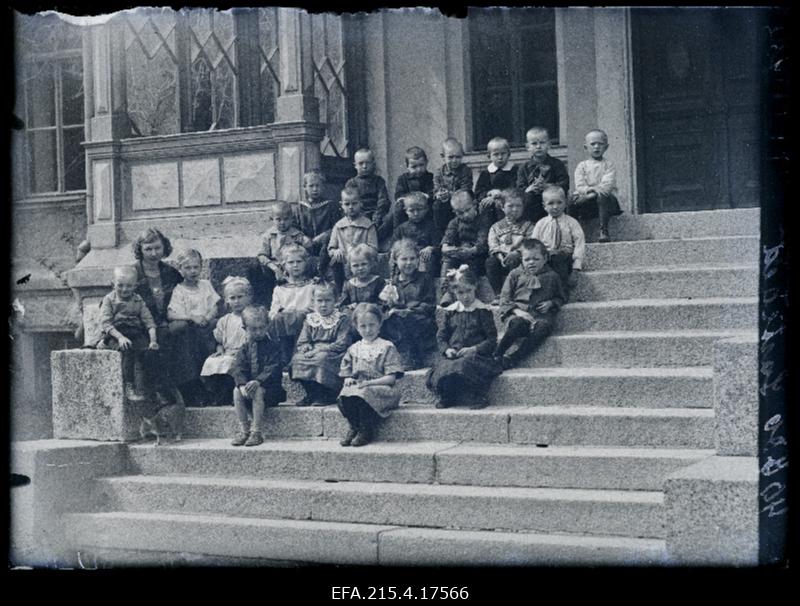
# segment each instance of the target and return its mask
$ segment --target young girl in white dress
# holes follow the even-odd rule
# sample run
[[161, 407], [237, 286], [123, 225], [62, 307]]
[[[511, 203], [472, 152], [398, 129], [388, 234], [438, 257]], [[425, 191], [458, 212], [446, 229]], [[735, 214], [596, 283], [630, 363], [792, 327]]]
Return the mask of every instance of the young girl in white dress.
[[210, 396], [211, 405], [232, 405], [233, 378], [229, 374], [237, 352], [246, 343], [246, 335], [242, 323], [241, 313], [252, 301], [252, 286], [246, 278], [228, 276], [222, 283], [224, 299], [229, 312], [218, 320], [213, 335], [217, 343], [216, 351], [205, 360], [201, 373], [201, 378]]
[[183, 281], [175, 286], [167, 308], [167, 318], [169, 322], [169, 330], [176, 348], [173, 354], [186, 359], [185, 375], [175, 377], [175, 382], [182, 391], [187, 402], [195, 405], [204, 404], [207, 396], [203, 387], [199, 380], [202, 367], [207, 356], [214, 351], [216, 344], [213, 333], [218, 315], [218, 304], [221, 298], [214, 289], [209, 280], [200, 278], [202, 267], [202, 256], [196, 249], [188, 249], [181, 252], [176, 259]]
[[269, 312], [270, 328], [271, 336], [279, 341], [283, 358], [284, 364], [288, 364], [293, 354], [296, 341], [302, 329], [304, 320], [307, 314], [313, 310], [313, 292], [314, 284], [307, 274], [309, 255], [305, 248], [296, 244], [288, 244], [282, 248], [280, 253], [282, 269], [286, 276], [286, 282], [275, 287]]

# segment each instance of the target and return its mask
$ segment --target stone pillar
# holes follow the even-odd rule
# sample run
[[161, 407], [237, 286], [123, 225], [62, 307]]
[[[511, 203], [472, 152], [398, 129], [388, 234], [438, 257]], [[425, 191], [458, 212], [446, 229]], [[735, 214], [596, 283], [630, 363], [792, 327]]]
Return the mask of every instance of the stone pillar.
[[605, 156], [617, 166], [617, 182], [620, 205], [624, 211], [638, 213], [635, 184], [635, 169], [636, 165], [633, 114], [633, 94], [630, 17], [630, 8], [615, 7], [594, 10], [594, 15], [597, 115], [597, 126], [607, 132], [609, 139], [609, 148]]
[[[278, 22], [280, 57], [280, 93], [276, 103], [276, 125], [279, 129], [276, 135], [279, 150], [278, 159], [279, 178], [277, 198], [291, 201], [298, 200], [302, 193], [302, 176], [304, 172], [319, 167], [321, 162], [319, 144], [325, 131], [319, 123], [319, 103], [314, 94], [314, 79], [311, 39], [311, 16], [304, 11], [294, 8], [278, 8]], [[282, 127], [282, 123], [293, 123], [291, 128]]]
[[87, 157], [87, 204], [88, 238], [93, 248], [114, 248], [118, 242], [117, 229], [120, 219], [122, 185], [118, 143], [120, 139], [130, 136], [130, 124], [126, 110], [124, 38], [120, 23], [114, 19], [102, 25], [93, 26], [88, 33], [91, 56], [91, 69], [86, 71], [85, 80], [86, 97], [91, 99], [90, 105], [92, 111], [87, 132], [90, 138], [85, 145]]

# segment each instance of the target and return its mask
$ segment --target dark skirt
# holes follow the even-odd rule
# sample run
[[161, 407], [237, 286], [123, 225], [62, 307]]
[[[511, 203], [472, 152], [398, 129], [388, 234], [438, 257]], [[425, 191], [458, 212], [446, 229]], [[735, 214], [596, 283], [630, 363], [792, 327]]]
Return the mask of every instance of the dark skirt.
[[502, 372], [502, 366], [491, 357], [478, 354], [472, 354], [460, 358], [449, 360], [442, 355], [437, 357], [426, 378], [426, 384], [429, 389], [440, 394], [442, 383], [455, 376], [461, 380], [467, 389], [483, 394], [487, 391], [491, 381]]

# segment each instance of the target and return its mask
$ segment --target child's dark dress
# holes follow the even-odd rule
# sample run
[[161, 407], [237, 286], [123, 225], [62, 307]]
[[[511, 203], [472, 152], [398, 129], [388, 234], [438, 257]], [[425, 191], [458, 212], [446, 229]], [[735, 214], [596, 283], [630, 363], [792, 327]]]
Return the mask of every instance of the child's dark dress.
[[[488, 306], [477, 300], [467, 310], [460, 301], [445, 308], [443, 315], [440, 319], [437, 340], [439, 355], [427, 375], [426, 382], [429, 389], [452, 400], [467, 399], [471, 396], [485, 397], [490, 381], [500, 373], [502, 369], [492, 356], [497, 343], [497, 333], [492, 312]], [[444, 358], [444, 352], [450, 348], [457, 349], [476, 346], [477, 352], [455, 359]], [[446, 393], [455, 385], [461, 387], [463, 393], [456, 394]]]
[[353, 277], [345, 283], [343, 287], [341, 296], [338, 303], [339, 308], [360, 303], [369, 303], [380, 304], [379, 295], [386, 283], [384, 279], [376, 275], [371, 278], [365, 285], [360, 285]]
[[393, 342], [402, 356], [411, 358], [410, 363], [416, 367], [422, 366], [424, 352], [429, 351], [434, 343], [433, 336], [436, 330], [435, 317], [436, 294], [433, 280], [428, 273], [416, 271], [408, 280], [402, 275], [398, 275], [391, 285], [396, 289], [399, 301], [390, 308], [395, 311], [386, 317], [382, 329], [387, 338]]
[[154, 363], [157, 369], [154, 375], [157, 390], [167, 389], [176, 385], [175, 377], [187, 377], [194, 372], [194, 361], [191, 355], [181, 349], [181, 344], [174, 339], [169, 331], [167, 317], [167, 311], [175, 286], [184, 280], [179, 271], [160, 260], [158, 264], [159, 276], [158, 280], [150, 280], [146, 275], [140, 260], [135, 265], [138, 275], [136, 293], [141, 296], [154, 319], [157, 327], [157, 339], [160, 347], [156, 352]]
[[[342, 359], [351, 342], [350, 331], [350, 321], [346, 315], [335, 310], [330, 316], [322, 316], [316, 312], [312, 312], [307, 315], [296, 345], [296, 350], [291, 363], [291, 376], [292, 380], [313, 381], [330, 389], [338, 391], [342, 388], [342, 379], [339, 375]], [[307, 346], [312, 347], [308, 352], [304, 351]]]

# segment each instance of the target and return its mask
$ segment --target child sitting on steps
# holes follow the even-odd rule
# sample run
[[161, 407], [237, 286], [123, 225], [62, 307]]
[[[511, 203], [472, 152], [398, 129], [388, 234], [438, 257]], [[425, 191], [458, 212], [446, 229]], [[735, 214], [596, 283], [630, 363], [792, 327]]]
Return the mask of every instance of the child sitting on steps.
[[103, 337], [97, 348], [120, 350], [122, 357], [123, 382], [126, 396], [129, 400], [144, 400], [143, 392], [151, 390], [150, 372], [153, 361], [145, 360], [145, 352], [149, 350], [158, 350], [156, 327], [153, 317], [142, 298], [135, 291], [137, 280], [137, 272], [132, 266], [119, 266], [114, 268], [113, 279], [113, 291], [104, 297], [100, 306], [100, 325]]
[[383, 326], [383, 332], [396, 346], [407, 369], [415, 369], [423, 367], [425, 362], [425, 355], [435, 343], [433, 339], [436, 330], [435, 317], [436, 294], [434, 284], [430, 274], [419, 271], [419, 248], [413, 240], [401, 239], [394, 243], [391, 251], [395, 266], [391, 283], [386, 285], [379, 296], [387, 310]]
[[577, 165], [575, 172], [575, 191], [570, 197], [569, 214], [580, 220], [600, 216], [600, 233], [598, 242], [604, 243], [610, 241], [608, 228], [610, 217], [623, 214], [616, 196], [616, 171], [614, 165], [603, 157], [608, 147], [608, 137], [604, 131], [596, 129], [586, 134], [584, 148], [590, 157]]
[[243, 326], [247, 336], [247, 342], [237, 353], [231, 372], [236, 386], [233, 392], [234, 407], [242, 428], [230, 443], [234, 446], [256, 446], [263, 442], [262, 432], [265, 407], [273, 407], [286, 399], [286, 393], [281, 384], [283, 363], [280, 350], [275, 341], [269, 336], [269, 321], [266, 309], [262, 306], [247, 306], [242, 313]]
[[201, 379], [211, 398], [211, 405], [231, 405], [234, 383], [230, 373], [237, 352], [246, 342], [246, 334], [243, 327], [241, 315], [244, 308], [250, 305], [252, 300], [252, 288], [247, 278], [227, 276], [222, 283], [224, 297], [229, 313], [219, 318], [213, 333], [217, 343], [216, 351], [207, 358], [201, 370]]
[[278, 285], [274, 290], [269, 315], [273, 337], [279, 341], [284, 363], [288, 363], [292, 356], [296, 340], [301, 331], [306, 314], [312, 310], [313, 282], [307, 275], [308, 252], [301, 246], [293, 244], [281, 248], [281, 266], [286, 275], [286, 283]]
[[339, 375], [342, 359], [351, 342], [350, 321], [347, 315], [337, 310], [335, 306], [335, 292], [332, 284], [319, 281], [314, 283], [313, 288], [314, 310], [307, 315], [297, 342], [290, 370], [291, 378], [301, 383], [305, 391], [305, 397], [296, 403], [297, 406], [322, 406], [335, 403], [337, 393], [342, 389], [342, 380]]
[[[514, 366], [527, 354], [535, 350], [551, 332], [554, 326], [557, 312], [567, 299], [560, 278], [548, 265], [548, 253], [544, 243], [534, 239], [525, 239], [521, 244], [522, 260], [521, 266], [511, 271], [504, 284], [500, 300], [501, 319], [506, 320], [506, 329], [494, 353], [505, 370]], [[506, 352], [515, 344], [519, 345], [516, 351], [510, 354]]]
[[362, 302], [354, 309], [353, 318], [361, 339], [349, 347], [341, 363], [340, 376], [344, 378], [344, 385], [338, 399], [339, 408], [349, 425], [348, 433], [340, 442], [342, 446], [362, 446], [372, 441], [378, 422], [389, 415], [390, 411], [399, 406], [400, 394], [395, 382], [403, 376], [403, 367], [398, 352], [392, 343], [379, 337], [382, 315], [378, 306]]
[[446, 278], [458, 301], [446, 308], [439, 322], [437, 341], [440, 354], [427, 374], [426, 385], [438, 397], [437, 408], [444, 408], [462, 403], [476, 410], [489, 405], [487, 394], [491, 380], [502, 371], [493, 354], [498, 340], [492, 312], [489, 307], [476, 298], [477, 278], [468, 265], [462, 265], [457, 269], [448, 271]]

